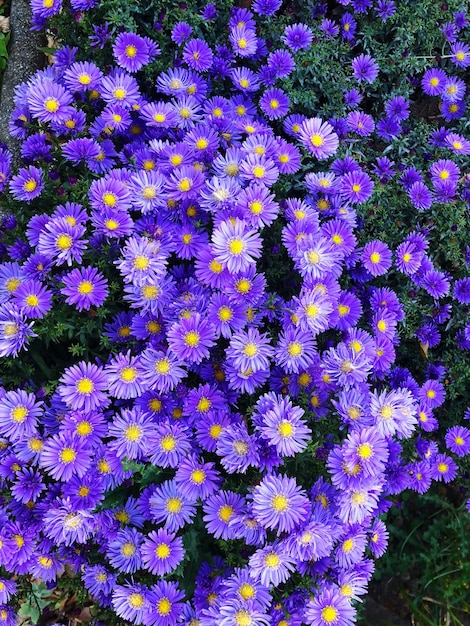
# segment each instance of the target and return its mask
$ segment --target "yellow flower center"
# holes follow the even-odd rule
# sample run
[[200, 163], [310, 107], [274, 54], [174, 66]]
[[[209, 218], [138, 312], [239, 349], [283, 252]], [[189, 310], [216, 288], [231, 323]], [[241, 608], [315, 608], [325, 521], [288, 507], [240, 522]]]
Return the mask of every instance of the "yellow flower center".
[[156, 298], [159, 294], [159, 289], [157, 286], [153, 285], [146, 285], [142, 287], [142, 297], [148, 300], [152, 300]]
[[77, 391], [81, 394], [87, 395], [91, 394], [94, 390], [94, 384], [92, 380], [86, 377], [85, 377], [77, 381], [76, 387]]
[[24, 183], [23, 187], [24, 191], [31, 193], [32, 192], [36, 189], [37, 185], [36, 181], [32, 178], [30, 179]]
[[251, 282], [247, 279], [240, 279], [236, 284], [236, 288], [239, 293], [245, 294], [249, 292], [251, 288]]
[[392, 407], [389, 405], [384, 405], [380, 410], [380, 416], [384, 419], [389, 419], [392, 417], [393, 411]]
[[245, 346], [243, 350], [243, 352], [247, 357], [251, 357], [255, 356], [258, 352], [258, 347], [255, 343], [251, 342], [248, 342]]
[[210, 408], [212, 406], [212, 402], [207, 398], [206, 397], [202, 397], [198, 402], [196, 407], [197, 411], [202, 412], [207, 412]]
[[161, 439], [160, 444], [161, 449], [166, 452], [170, 452], [175, 449], [177, 445], [177, 441], [175, 437], [171, 435], [166, 435]]
[[167, 500], [166, 504], [166, 508], [169, 513], [175, 514], [180, 512], [182, 508], [183, 504], [181, 499], [176, 497], [172, 497]]
[[60, 453], [60, 459], [62, 462], [67, 464], [73, 462], [76, 458], [76, 453], [74, 449], [70, 447], [65, 447]]
[[234, 513], [234, 510], [232, 506], [228, 505], [224, 505], [219, 508], [218, 515], [219, 519], [225, 523], [228, 523]]
[[189, 331], [184, 337], [184, 342], [187, 346], [192, 347], [196, 347], [199, 345], [200, 337], [198, 333], [194, 331]]
[[348, 539], [343, 542], [342, 547], [343, 552], [348, 553], [353, 549], [354, 545], [354, 541], [352, 539]]
[[133, 543], [129, 542], [127, 542], [123, 544], [121, 548], [121, 552], [124, 556], [128, 558], [134, 555], [136, 551], [136, 547]]
[[134, 58], [137, 54], [137, 48], [133, 45], [127, 45], [125, 49], [125, 55], [129, 58]]
[[138, 441], [142, 438], [143, 434], [142, 428], [139, 425], [135, 424], [130, 424], [125, 430], [124, 435], [126, 440], [129, 441]]
[[149, 264], [149, 260], [146, 256], [142, 255], [137, 255], [134, 259], [133, 264], [134, 268], [140, 271], [142, 271], [148, 268]]
[[49, 112], [53, 113], [57, 112], [60, 106], [59, 102], [56, 98], [50, 97], [45, 100], [44, 105], [45, 109]]
[[171, 550], [167, 543], [159, 543], [155, 550], [155, 553], [157, 557], [163, 560], [169, 557], [171, 553]]
[[83, 486], [79, 488], [78, 493], [79, 496], [84, 497], [88, 496], [90, 492], [90, 490], [88, 487], [84, 486]]
[[259, 165], [252, 167], [252, 172], [256, 179], [257, 178], [263, 178], [265, 175], [265, 168]]
[[323, 145], [324, 141], [321, 135], [317, 134], [315, 134], [311, 136], [310, 139], [311, 142], [314, 147], [319, 147]]
[[137, 372], [136, 368], [130, 366], [128, 367], [124, 367], [120, 372], [120, 378], [125, 382], [131, 382], [135, 380], [137, 376]]
[[271, 505], [274, 510], [280, 513], [285, 512], [289, 507], [289, 499], [283, 494], [276, 494], [271, 501]]
[[381, 259], [380, 254], [377, 252], [373, 252], [370, 256], [370, 261], [375, 264], [379, 263]]
[[94, 288], [93, 284], [89, 281], [87, 280], [83, 280], [85, 281], [80, 282], [78, 286], [77, 291], [81, 294], [85, 295], [89, 294], [93, 292]]
[[289, 355], [292, 357], [297, 357], [301, 355], [304, 351], [302, 345], [298, 342], [293, 342], [289, 343], [287, 350]]
[[197, 469], [196, 469], [192, 472], [191, 477], [192, 482], [198, 485], [202, 484], [205, 480], [206, 476], [204, 470], [203, 470], [199, 468]]
[[328, 624], [328, 623], [332, 623], [336, 620], [338, 616], [338, 612], [337, 609], [330, 605], [328, 605], [322, 609], [321, 615], [323, 620]]
[[136, 608], [141, 608], [144, 604], [144, 598], [142, 594], [135, 592], [128, 597], [128, 602], [131, 607]]
[[165, 375], [169, 373], [171, 368], [170, 363], [168, 358], [164, 358], [159, 360], [155, 363], [155, 370], [158, 374]]
[[214, 424], [209, 428], [209, 433], [210, 437], [214, 439], [218, 439], [223, 429], [221, 425], [219, 424]]
[[66, 234], [61, 234], [56, 240], [56, 246], [61, 250], [67, 250], [71, 248], [73, 243], [72, 237], [70, 235]]
[[265, 566], [271, 569], [276, 568], [278, 567], [281, 561], [279, 555], [274, 552], [268, 552], [264, 557], [264, 562]]
[[253, 624], [253, 620], [249, 612], [245, 609], [241, 609], [237, 611], [236, 611], [234, 615], [234, 619], [236, 626], [250, 626]]
[[127, 94], [126, 90], [121, 87], [120, 88], [116, 88], [113, 93], [114, 97], [118, 100], [124, 100]]
[[167, 615], [171, 612], [172, 606], [172, 605], [168, 598], [164, 597], [158, 601], [156, 608], [157, 608], [157, 612], [161, 615]]
[[29, 411], [28, 410], [25, 406], [21, 405], [16, 407], [11, 411], [11, 416], [13, 420], [14, 421], [18, 423], [23, 423], [28, 415]]
[[287, 420], [283, 420], [278, 424], [277, 429], [277, 431], [281, 437], [285, 438], [289, 438], [293, 436], [294, 432], [294, 428], [292, 424], [292, 423]]

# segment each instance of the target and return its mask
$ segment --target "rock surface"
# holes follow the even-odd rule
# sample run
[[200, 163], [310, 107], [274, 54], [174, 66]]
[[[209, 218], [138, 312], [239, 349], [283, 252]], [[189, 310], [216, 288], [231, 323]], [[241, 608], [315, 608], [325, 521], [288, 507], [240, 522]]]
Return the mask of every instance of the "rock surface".
[[8, 122], [14, 107], [13, 102], [15, 87], [26, 80], [39, 69], [45, 66], [46, 57], [44, 53], [38, 50], [38, 47], [44, 47], [46, 43], [42, 34], [30, 31], [30, 24], [32, 15], [29, 0], [12, 0], [10, 13], [11, 35], [8, 52], [9, 56], [3, 78], [0, 93], [0, 141], [7, 144], [13, 155], [13, 168], [19, 167], [21, 142], [9, 135]]

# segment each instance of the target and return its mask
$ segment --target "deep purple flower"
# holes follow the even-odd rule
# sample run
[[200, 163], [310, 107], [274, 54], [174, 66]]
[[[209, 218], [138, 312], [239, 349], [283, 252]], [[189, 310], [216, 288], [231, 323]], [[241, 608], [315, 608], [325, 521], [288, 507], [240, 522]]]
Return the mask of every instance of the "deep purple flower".
[[310, 153], [312, 153], [318, 160], [323, 160], [329, 157], [335, 153], [338, 147], [339, 143], [338, 135], [334, 132], [333, 128], [328, 122], [324, 122], [321, 118], [311, 118], [302, 122], [299, 133], [299, 138]]
[[253, 491], [253, 513], [256, 520], [263, 526], [269, 529], [275, 529], [278, 534], [291, 531], [297, 526], [306, 521], [309, 510], [309, 502], [304, 491], [298, 486], [294, 478], [290, 478], [286, 476], [266, 476]]
[[374, 58], [367, 54], [362, 54], [352, 60], [353, 77], [360, 82], [373, 83], [379, 72], [379, 67]]
[[369, 199], [373, 192], [374, 185], [370, 177], [364, 172], [360, 170], [354, 170], [344, 175], [341, 180], [341, 194], [346, 200], [352, 203], [361, 203], [366, 201]]
[[88, 310], [92, 307], [97, 307], [102, 305], [108, 294], [107, 281], [101, 273], [94, 267], [85, 267], [81, 269], [76, 268], [62, 277], [64, 287], [60, 290], [62, 294], [66, 296], [66, 302], [71, 305], [75, 305], [78, 311]]
[[385, 274], [391, 266], [392, 260], [392, 253], [386, 244], [379, 240], [375, 240], [367, 243], [365, 246], [361, 257], [365, 267], [374, 276], [379, 276]]
[[185, 552], [181, 537], [177, 537], [163, 529], [159, 529], [149, 533], [145, 539], [141, 547], [141, 554], [144, 567], [153, 574], [157, 574], [158, 576], [162, 576], [171, 572], [177, 567], [184, 557]]
[[19, 173], [11, 178], [10, 185], [11, 192], [15, 199], [29, 203], [41, 194], [44, 188], [43, 175], [42, 169], [30, 165], [28, 168], [20, 168]]

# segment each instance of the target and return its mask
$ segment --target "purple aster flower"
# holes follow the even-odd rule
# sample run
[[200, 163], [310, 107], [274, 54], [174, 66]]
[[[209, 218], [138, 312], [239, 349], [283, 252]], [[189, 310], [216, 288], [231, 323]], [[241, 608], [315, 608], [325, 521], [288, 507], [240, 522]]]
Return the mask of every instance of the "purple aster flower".
[[203, 505], [203, 510], [204, 514], [203, 519], [208, 532], [216, 538], [226, 539], [231, 538], [232, 534], [230, 526], [234, 516], [243, 512], [244, 508], [244, 500], [242, 496], [233, 492], [221, 490], [219, 492], [206, 499]]
[[324, 122], [321, 118], [311, 118], [303, 121], [298, 135], [303, 144], [317, 159], [322, 160], [328, 158], [335, 153], [338, 147], [339, 143], [338, 135], [334, 132], [333, 128], [328, 122]]
[[112, 590], [112, 607], [118, 616], [126, 620], [131, 620], [132, 622], [142, 624], [144, 616], [150, 609], [150, 604], [148, 598], [148, 589], [142, 585], [133, 583], [132, 584], [120, 585], [116, 584]]
[[66, 369], [59, 382], [59, 394], [70, 408], [74, 410], [79, 410], [83, 409], [88, 412], [99, 407], [105, 407], [108, 403], [108, 399], [105, 392], [108, 386], [108, 378], [103, 369], [95, 364], [82, 361], [71, 367]]
[[175, 476], [175, 480], [182, 494], [186, 497], [192, 500], [199, 498], [205, 500], [216, 491], [221, 481], [219, 473], [215, 468], [215, 464], [211, 462], [204, 463], [203, 460], [199, 461], [195, 456], [188, 456], [180, 462]]
[[259, 15], [264, 16], [270, 16], [275, 14], [282, 5], [282, 0], [255, 0], [251, 6], [252, 10]]
[[352, 14], [346, 12], [341, 19], [341, 32], [342, 38], [349, 42], [353, 42], [355, 33], [357, 26], [357, 24]]
[[158, 281], [162, 276], [166, 269], [166, 255], [163, 250], [160, 242], [141, 236], [140, 238], [134, 237], [130, 237], [126, 240], [126, 244], [122, 250], [122, 259], [115, 261], [125, 283], [132, 283], [137, 286], [141, 286], [148, 281]]
[[277, 541], [272, 544], [268, 544], [263, 548], [257, 550], [249, 559], [249, 565], [252, 575], [255, 579], [259, 578], [261, 584], [267, 587], [277, 587], [282, 583], [287, 581], [295, 568], [295, 560], [287, 551], [283, 544]]
[[156, 466], [177, 468], [184, 457], [188, 454], [191, 447], [190, 441], [186, 430], [184, 426], [178, 423], [172, 423], [167, 420], [164, 420], [156, 425], [152, 434], [150, 435], [148, 443], [151, 450], [149, 454], [149, 458], [152, 464]]
[[98, 89], [103, 73], [94, 63], [88, 62], [75, 62], [64, 72], [64, 81], [68, 89], [73, 92], [82, 92], [82, 91]]
[[139, 105], [140, 97], [139, 87], [137, 81], [125, 71], [117, 68], [113, 73], [102, 78], [100, 89], [100, 94], [102, 98], [107, 104], [120, 105], [127, 109], [131, 109], [135, 105]]
[[450, 282], [443, 272], [437, 270], [431, 269], [426, 271], [419, 284], [435, 299], [441, 298], [447, 295], [450, 290]]
[[0, 434], [14, 442], [33, 435], [37, 430], [38, 420], [43, 414], [42, 402], [38, 402], [34, 394], [21, 390], [15, 391], [8, 391], [0, 398]]
[[441, 111], [442, 115], [445, 121], [451, 121], [462, 117], [466, 110], [466, 100], [460, 100], [455, 102], [451, 102], [447, 100], [442, 101]]
[[366, 380], [372, 367], [371, 359], [363, 352], [355, 352], [355, 350], [347, 347], [344, 343], [340, 343], [336, 348], [331, 348], [324, 353], [322, 371], [333, 381], [344, 387], [349, 387], [354, 386]]
[[460, 42], [456, 42], [451, 45], [451, 59], [454, 64], [460, 67], [465, 68], [470, 65], [470, 48], [467, 44]]
[[117, 575], [111, 574], [103, 565], [96, 565], [92, 566], [86, 566], [84, 571], [82, 574], [82, 578], [85, 589], [89, 591], [91, 595], [96, 596], [101, 592], [105, 595], [110, 595], [115, 586]]
[[451, 482], [456, 477], [458, 470], [458, 466], [452, 458], [444, 454], [437, 454], [432, 461], [431, 468], [431, 477], [437, 481], [442, 481], [446, 483]]
[[369, 115], [365, 113], [358, 111], [353, 111], [348, 114], [346, 121], [348, 130], [352, 131], [356, 133], [362, 137], [369, 136], [374, 131], [375, 125], [373, 118]]
[[126, 458], [130, 460], [139, 459], [143, 457], [149, 452], [150, 444], [150, 439], [154, 432], [155, 425], [152, 416], [148, 413], [143, 413], [139, 406], [131, 409], [122, 409], [120, 415], [114, 415], [112, 424], [109, 427], [108, 436], [112, 438], [109, 444], [109, 449], [115, 452], [118, 458]]
[[186, 44], [183, 51], [183, 59], [191, 69], [200, 72], [208, 71], [211, 67], [213, 62], [213, 54], [211, 49], [205, 41], [201, 39], [191, 39]]
[[177, 567], [184, 557], [185, 553], [183, 545], [182, 539], [163, 529], [159, 529], [149, 533], [145, 539], [141, 547], [141, 554], [144, 567], [153, 574], [160, 576], [170, 573]]
[[396, 96], [386, 101], [385, 106], [386, 115], [398, 121], [406, 120], [409, 116], [409, 102], [402, 96]]
[[252, 56], [256, 53], [258, 46], [258, 40], [256, 36], [256, 31], [242, 27], [236, 26], [235, 28], [231, 29], [229, 38], [234, 54], [243, 58]]
[[179, 359], [197, 363], [209, 357], [209, 350], [214, 345], [215, 335], [215, 328], [206, 318], [202, 318], [199, 313], [194, 313], [188, 318], [183, 318], [173, 324], [166, 335], [171, 349]]
[[305, 618], [311, 626], [328, 626], [332, 625], [343, 626], [353, 626], [356, 620], [355, 618], [356, 612], [347, 596], [341, 594], [339, 588], [332, 588], [322, 591], [306, 604]]
[[84, 543], [91, 537], [94, 531], [94, 516], [90, 513], [86, 511], [74, 511], [68, 498], [56, 501], [55, 505], [48, 509], [43, 518], [45, 534], [57, 544], [63, 544], [67, 546], [77, 543], [79, 544]]
[[363, 263], [366, 268], [374, 277], [382, 275], [386, 273], [392, 264], [392, 253], [386, 244], [379, 240], [375, 240], [366, 244], [362, 253], [361, 258]]
[[0, 604], [6, 604], [10, 599], [10, 598], [16, 594], [17, 584], [12, 580], [1, 578], [0, 581]]
[[161, 351], [157, 351], [151, 348], [148, 348], [140, 354], [140, 362], [143, 372], [143, 379], [151, 388], [161, 393], [171, 390], [187, 375], [186, 371], [182, 368], [182, 362], [172, 353], [166, 353]]
[[394, 0], [378, 0], [377, 5], [374, 9], [376, 13], [382, 20], [384, 22], [390, 17], [394, 15], [396, 11], [396, 5]]
[[226, 353], [227, 358], [233, 366], [243, 371], [257, 371], [270, 368], [270, 359], [273, 353], [269, 336], [265, 333], [260, 333], [258, 329], [250, 327], [247, 331], [240, 331], [233, 335]]
[[28, 168], [20, 168], [19, 173], [11, 178], [10, 183], [10, 190], [13, 196], [17, 200], [26, 202], [29, 204], [32, 200], [40, 195], [44, 189], [43, 174], [42, 169], [32, 166], [28, 166]]
[[178, 45], [182, 45], [191, 35], [193, 31], [192, 27], [188, 24], [184, 22], [178, 22], [173, 28], [171, 35], [172, 41]]
[[193, 502], [184, 497], [179, 490], [175, 481], [166, 481], [157, 487], [150, 499], [152, 518], [158, 523], [164, 523], [165, 528], [170, 532], [175, 532], [186, 524], [191, 522], [196, 512]]
[[255, 263], [255, 259], [261, 255], [261, 240], [256, 230], [247, 230], [247, 224], [244, 220], [235, 219], [233, 222], [229, 220], [221, 222], [214, 231], [212, 237], [212, 249], [215, 259], [226, 267], [230, 273], [245, 271], [250, 265]]
[[107, 558], [112, 566], [122, 572], [129, 573], [133, 573], [142, 567], [141, 546], [144, 540], [144, 535], [134, 528], [125, 529], [119, 530], [113, 540], [109, 542], [106, 553]]
[[346, 201], [353, 203], [361, 203], [367, 201], [373, 193], [374, 184], [370, 177], [364, 172], [360, 170], [354, 170], [343, 175], [341, 182], [341, 194]]
[[294, 71], [295, 67], [295, 62], [290, 52], [286, 50], [279, 49], [272, 52], [267, 57], [267, 68], [274, 72], [275, 78], [284, 78]]
[[164, 581], [160, 581], [150, 587], [147, 598], [150, 607], [145, 611], [142, 622], [146, 626], [176, 626], [180, 621], [183, 607], [184, 593], [179, 588], [177, 582]]
[[387, 118], [387, 117], [378, 121], [376, 127], [377, 134], [383, 139], [387, 141], [392, 141], [400, 135], [402, 131], [402, 127], [398, 121], [392, 118]]
[[29, 90], [27, 98], [30, 111], [32, 116], [42, 122], [59, 122], [65, 118], [70, 112], [70, 105], [73, 99], [72, 95], [66, 88], [59, 84], [48, 80], [42, 80], [35, 83], [33, 88]]
[[125, 354], [118, 354], [114, 356], [105, 368], [105, 372], [108, 376], [109, 381], [108, 392], [114, 397], [124, 399], [135, 398], [143, 393], [142, 370], [138, 356], [131, 356], [130, 351]]
[[66, 296], [66, 302], [71, 305], [75, 305], [78, 311], [88, 310], [92, 307], [97, 307], [102, 305], [108, 294], [107, 281], [101, 273], [94, 267], [87, 267], [80, 269], [75, 268], [61, 279], [65, 286], [60, 290], [62, 294]]
[[96, 159], [99, 155], [101, 151], [100, 145], [92, 138], [80, 138], [76, 139], [73, 139], [62, 146], [62, 153], [65, 158], [76, 165], [83, 161], [87, 161], [91, 159]]
[[281, 39], [285, 45], [295, 52], [298, 52], [299, 50], [309, 48], [313, 40], [313, 34], [310, 28], [306, 25], [302, 23], [296, 23], [285, 28], [284, 34]]
[[450, 149], [457, 154], [466, 155], [470, 154], [470, 142], [462, 136], [456, 133], [448, 133], [445, 137], [445, 146]]
[[34, 280], [26, 280], [20, 284], [13, 294], [13, 302], [17, 305], [21, 312], [27, 317], [35, 319], [44, 317], [52, 307], [52, 293], [38, 281]]
[[447, 77], [444, 83], [442, 94], [441, 94], [443, 99], [449, 102], [455, 102], [459, 101], [463, 99], [466, 91], [466, 85], [464, 81], [456, 77]]
[[259, 459], [256, 442], [253, 436], [249, 435], [246, 426], [242, 423], [233, 423], [224, 428], [217, 439], [216, 450], [217, 455], [221, 458], [221, 464], [228, 473], [245, 473], [250, 466], [255, 466], [259, 463]]
[[413, 204], [417, 209], [422, 210], [426, 210], [430, 208], [432, 204], [433, 200], [431, 192], [427, 187], [422, 181], [417, 181], [412, 184], [409, 190], [408, 194]]
[[37, 247], [37, 252], [49, 258], [53, 258], [56, 265], [60, 265], [65, 262], [70, 266], [75, 261], [81, 264], [83, 251], [88, 243], [81, 238], [85, 232], [85, 226], [79, 224], [71, 225], [67, 218], [61, 217], [49, 220], [40, 231]]
[[19, 351], [28, 345], [30, 340], [38, 335], [32, 331], [33, 322], [27, 322], [24, 316], [16, 305], [11, 303], [0, 304], [0, 357], [11, 356], [16, 357]]
[[324, 34], [326, 39], [331, 39], [335, 37], [339, 34], [339, 27], [334, 20], [327, 19], [323, 19], [320, 25], [320, 29]]
[[366, 428], [350, 433], [343, 444], [343, 455], [344, 461], [352, 472], [357, 465], [361, 468], [361, 471], [364, 476], [373, 477], [384, 472], [386, 463], [389, 455], [389, 449], [385, 438], [373, 428]]
[[272, 159], [263, 154], [249, 153], [245, 157], [240, 164], [240, 174], [247, 180], [263, 184], [267, 187], [271, 187], [276, 181], [279, 175], [279, 171]]
[[353, 77], [360, 82], [373, 83], [379, 72], [379, 67], [374, 58], [367, 54], [361, 54], [353, 59], [352, 63]]
[[470, 304], [470, 278], [464, 278], [454, 282], [453, 297], [459, 302], [463, 304]]
[[306, 369], [313, 364], [316, 353], [316, 349], [315, 342], [311, 333], [292, 327], [288, 327], [280, 333], [275, 355], [277, 363], [283, 367], [288, 373], [298, 373], [301, 369]]
[[280, 89], [274, 88], [264, 92], [260, 100], [260, 107], [263, 113], [271, 120], [282, 118], [286, 115], [289, 109], [289, 97]]
[[295, 479], [284, 476], [267, 476], [253, 489], [253, 513], [256, 520], [265, 528], [277, 530], [277, 534], [291, 531], [297, 526], [306, 521], [309, 511], [309, 501], [304, 491], [298, 487]]
[[113, 55], [117, 64], [129, 72], [133, 73], [139, 70], [145, 65], [149, 63], [158, 50], [153, 42], [151, 47], [149, 44], [151, 40], [129, 32], [119, 33], [116, 39], [113, 48]]
[[88, 193], [92, 208], [102, 211], [108, 209], [130, 210], [132, 206], [130, 190], [124, 182], [115, 178], [107, 177], [92, 182]]
[[77, 436], [64, 433], [61, 433], [46, 440], [40, 454], [40, 466], [44, 468], [52, 478], [62, 481], [68, 481], [74, 475], [80, 477], [84, 475], [88, 470], [91, 464], [91, 451], [84, 439]]
[[424, 92], [428, 95], [432, 96], [437, 95], [441, 95], [443, 91], [445, 82], [447, 80], [447, 76], [443, 69], [437, 68], [431, 68], [425, 72], [421, 80], [421, 85]]
[[448, 429], [445, 438], [445, 442], [448, 449], [455, 454], [460, 457], [466, 456], [470, 451], [470, 429], [462, 426], [455, 426]]

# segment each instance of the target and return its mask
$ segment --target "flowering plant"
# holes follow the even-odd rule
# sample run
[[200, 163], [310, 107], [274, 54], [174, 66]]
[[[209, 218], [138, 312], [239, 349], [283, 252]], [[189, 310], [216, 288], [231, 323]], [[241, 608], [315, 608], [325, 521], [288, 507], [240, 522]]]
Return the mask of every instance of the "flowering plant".
[[[0, 152], [0, 187], [11, 213], [2, 219], [0, 278], [0, 356], [4, 364], [0, 389], [1, 487], [0, 564], [6, 574], [0, 585], [0, 624], [14, 624], [14, 576], [39, 578], [50, 584], [66, 584], [65, 568], [80, 579], [108, 623], [152, 624], [347, 626], [355, 622], [357, 605], [387, 544], [388, 532], [383, 517], [404, 489], [424, 493], [433, 481], [452, 481], [470, 448], [470, 429], [460, 424], [467, 401], [461, 386], [468, 377], [470, 279], [465, 245], [470, 181], [462, 172], [467, 153], [465, 84], [460, 75], [470, 62], [470, 48], [462, 41], [468, 20], [455, 10], [439, 32], [450, 52], [436, 63], [421, 59], [408, 67], [409, 79], [385, 89], [386, 55], [375, 58], [370, 47], [409, 11], [390, 0], [341, 2], [331, 15], [322, 4], [282, 15], [278, 0], [254, 0], [250, 9], [234, 7], [225, 13], [210, 3], [203, 8], [203, 22], [229, 25], [205, 38], [200, 19], [173, 22], [153, 39], [150, 34], [94, 25], [90, 43], [100, 54], [92, 61], [83, 42], [55, 50], [54, 63], [18, 87], [9, 132], [22, 140], [23, 167], [13, 173], [8, 149]], [[67, 9], [55, 0], [32, 4], [35, 29], [68, 18], [91, 24], [103, 8], [93, 0], [73, 0]], [[342, 81], [327, 86], [336, 112], [315, 85], [302, 96], [309, 59], [325, 58], [331, 53], [329, 69], [341, 65]], [[413, 106], [418, 99], [440, 105], [439, 127]], [[445, 406], [447, 386], [457, 414], [438, 431], [439, 411]], [[450, 220], [454, 236], [447, 242], [440, 239]]]

